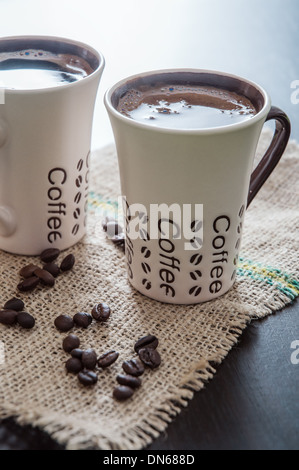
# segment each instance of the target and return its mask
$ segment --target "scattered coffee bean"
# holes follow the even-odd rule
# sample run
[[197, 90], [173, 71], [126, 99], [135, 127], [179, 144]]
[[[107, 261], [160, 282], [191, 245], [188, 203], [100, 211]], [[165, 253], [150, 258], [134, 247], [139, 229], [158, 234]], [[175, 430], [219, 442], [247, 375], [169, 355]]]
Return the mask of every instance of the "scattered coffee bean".
[[134, 391], [131, 387], [124, 385], [119, 385], [115, 387], [113, 391], [113, 397], [118, 400], [125, 400], [129, 398], [133, 395]]
[[86, 328], [90, 325], [92, 321], [92, 317], [89, 313], [85, 312], [79, 312], [75, 314], [73, 318], [74, 322], [76, 325], [81, 327]]
[[80, 342], [80, 340], [77, 335], [71, 334], [64, 338], [62, 345], [65, 352], [70, 352], [74, 349], [79, 348]]
[[19, 271], [19, 275], [24, 278], [29, 278], [33, 276], [35, 270], [36, 268], [37, 270], [38, 266], [32, 263], [25, 266]]
[[1, 310], [0, 313], [0, 323], [6, 325], [12, 325], [16, 323], [17, 319], [17, 312], [13, 310], [9, 310], [9, 309], [7, 310]]
[[93, 318], [97, 321], [104, 322], [109, 318], [110, 314], [111, 311], [109, 306], [106, 303], [102, 302], [95, 305], [92, 310], [92, 314]]
[[133, 376], [131, 375], [119, 374], [116, 379], [117, 379], [117, 382], [121, 385], [126, 385], [132, 388], [138, 388], [140, 385], [141, 387], [141, 379], [138, 377]]
[[136, 358], [126, 361], [123, 362], [122, 367], [125, 372], [130, 375], [137, 376], [139, 376], [143, 374], [145, 369], [143, 363], [137, 358]]
[[97, 374], [90, 370], [86, 370], [86, 369], [80, 372], [79, 371], [78, 378], [79, 381], [82, 385], [87, 386], [94, 385], [97, 381], [98, 379]]
[[96, 365], [97, 361], [97, 356], [96, 352], [92, 349], [88, 349], [83, 351], [81, 359], [84, 368], [89, 369], [94, 369]]
[[38, 268], [34, 271], [34, 275], [38, 277], [42, 283], [43, 284], [47, 286], [53, 287], [55, 283], [55, 279], [50, 272], [40, 268]]
[[75, 258], [73, 254], [70, 254], [66, 256], [61, 263], [60, 268], [62, 272], [68, 271], [72, 269], [75, 263]]
[[57, 329], [65, 332], [70, 330], [74, 326], [74, 322], [72, 318], [68, 315], [64, 314], [60, 315], [54, 320], [54, 323]]
[[17, 315], [17, 321], [20, 326], [26, 329], [30, 329], [34, 327], [35, 323], [35, 320], [33, 316], [26, 312], [18, 312]]
[[72, 349], [70, 353], [72, 357], [74, 357], [80, 359], [82, 358], [83, 350], [79, 348], [74, 348], [76, 349]]
[[52, 262], [45, 264], [43, 267], [44, 270], [49, 272], [55, 278], [59, 275], [60, 271], [60, 270], [59, 266], [55, 263], [53, 262]]
[[105, 353], [99, 357], [97, 363], [99, 367], [104, 368], [108, 367], [116, 361], [119, 356], [119, 353], [115, 351], [110, 351], [106, 353]]
[[158, 339], [156, 336], [152, 335], [148, 335], [139, 339], [135, 344], [134, 348], [135, 352], [138, 352], [140, 348], [141, 349], [146, 347], [147, 348], [156, 349], [156, 348], [158, 345]]
[[112, 237], [111, 236], [111, 241], [117, 246], [124, 246], [125, 244], [125, 234], [123, 233], [119, 233], [121, 234], [116, 235]]
[[41, 253], [40, 257], [43, 262], [48, 263], [53, 261], [56, 260], [60, 253], [60, 250], [55, 248], [50, 248], [45, 250]]
[[17, 311], [21, 311], [23, 310], [25, 305], [23, 301], [22, 300], [15, 297], [6, 302], [4, 305], [4, 309]]
[[116, 223], [116, 219], [115, 218], [106, 216], [102, 222], [102, 227], [105, 232], [107, 231], [107, 224], [110, 222]]
[[111, 221], [107, 222], [106, 226], [106, 230], [105, 230], [109, 238], [111, 238], [118, 235], [123, 232], [123, 230], [121, 226], [114, 220], [115, 221]]
[[70, 372], [76, 374], [80, 372], [83, 368], [80, 359], [72, 357], [66, 361], [65, 366], [68, 372]]
[[152, 369], [154, 369], [158, 367], [161, 363], [161, 358], [159, 353], [156, 349], [146, 348], [141, 348], [143, 349], [139, 349], [138, 353], [139, 357], [143, 363]]
[[35, 276], [33, 276], [25, 279], [17, 285], [18, 290], [22, 291], [23, 292], [27, 292], [33, 290], [39, 283], [39, 278]]

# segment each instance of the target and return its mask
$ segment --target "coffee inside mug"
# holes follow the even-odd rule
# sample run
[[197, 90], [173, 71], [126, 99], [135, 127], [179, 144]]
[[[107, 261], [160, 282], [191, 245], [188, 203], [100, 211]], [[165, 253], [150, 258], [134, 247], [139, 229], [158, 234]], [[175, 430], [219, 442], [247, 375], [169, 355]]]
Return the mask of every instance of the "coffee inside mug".
[[264, 107], [265, 99], [261, 91], [252, 84], [236, 77], [207, 72], [179, 71], [166, 72], [145, 74], [129, 80], [123, 83], [112, 92], [111, 101], [113, 108], [123, 115], [143, 124], [162, 128], [189, 129], [203, 129], [227, 126], [240, 123], [256, 116]]
[[0, 85], [6, 89], [23, 90], [38, 89], [49, 88], [69, 84], [78, 81], [87, 77], [94, 73], [98, 68], [100, 64], [100, 58], [96, 52], [77, 43], [70, 42], [56, 38], [45, 38], [26, 37], [22, 38], [9, 38], [0, 40]]

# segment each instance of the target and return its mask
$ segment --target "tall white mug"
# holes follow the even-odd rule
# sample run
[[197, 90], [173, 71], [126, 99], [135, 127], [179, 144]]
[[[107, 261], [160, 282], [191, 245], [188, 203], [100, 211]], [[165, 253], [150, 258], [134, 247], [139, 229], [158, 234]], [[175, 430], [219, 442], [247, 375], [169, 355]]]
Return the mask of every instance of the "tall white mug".
[[1, 88], [1, 69], [0, 73], [0, 90], [1, 94], [0, 109], [0, 249], [13, 253], [27, 255], [37, 255], [46, 248], [55, 247], [63, 250], [73, 245], [81, 239], [85, 233], [89, 167], [89, 157], [94, 107], [99, 83], [104, 67], [104, 59], [101, 54], [88, 45], [64, 38], [37, 36], [0, 38], [0, 52], [42, 50], [57, 54], [72, 54], [86, 60], [92, 71], [83, 79], [57, 86], [41, 87], [34, 89], [14, 89], [7, 84]]
[[[119, 163], [122, 195], [124, 199], [124, 215], [126, 226], [126, 253], [129, 279], [133, 287], [143, 294], [162, 302], [181, 304], [192, 304], [212, 300], [225, 293], [231, 288], [235, 280], [244, 219], [247, 207], [281, 158], [290, 136], [290, 123], [288, 117], [279, 109], [271, 106], [269, 94], [258, 85], [240, 77], [213, 71], [184, 69], [155, 71], [139, 74], [125, 79], [111, 87], [105, 95], [105, 103], [111, 122], [115, 138]], [[184, 129], [164, 128], [136, 120], [119, 112], [117, 108], [120, 100], [129, 89], [141, 90], [158, 84], [162, 87], [169, 85], [210, 86], [234, 92], [248, 98], [257, 110], [254, 117], [238, 123], [204, 129]], [[265, 120], [275, 119], [276, 128], [270, 148], [252, 174], [253, 163], [258, 142]]]

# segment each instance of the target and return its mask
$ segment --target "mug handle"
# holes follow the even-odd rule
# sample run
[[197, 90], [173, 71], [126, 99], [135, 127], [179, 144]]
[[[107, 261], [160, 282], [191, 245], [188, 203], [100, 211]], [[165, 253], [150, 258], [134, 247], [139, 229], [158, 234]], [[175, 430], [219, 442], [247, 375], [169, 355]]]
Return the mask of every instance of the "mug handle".
[[278, 163], [283, 154], [288, 143], [291, 131], [291, 124], [287, 115], [279, 108], [272, 106], [265, 121], [266, 122], [275, 118], [276, 123], [275, 132], [271, 143], [267, 151], [251, 175], [247, 206], [248, 207], [262, 186], [268, 178]]

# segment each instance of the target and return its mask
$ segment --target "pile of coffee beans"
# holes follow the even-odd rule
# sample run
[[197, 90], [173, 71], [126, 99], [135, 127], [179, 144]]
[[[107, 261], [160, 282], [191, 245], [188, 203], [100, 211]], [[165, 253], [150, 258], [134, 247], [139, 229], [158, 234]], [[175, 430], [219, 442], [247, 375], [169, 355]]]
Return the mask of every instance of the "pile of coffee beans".
[[86, 328], [92, 323], [93, 319], [97, 322], [106, 322], [110, 316], [111, 310], [108, 304], [104, 302], [100, 302], [95, 304], [91, 312], [92, 313], [84, 312], [79, 312], [73, 315], [73, 317], [67, 314], [62, 314], [56, 317], [54, 321], [55, 326], [59, 331], [66, 332], [71, 330], [75, 326]]
[[40, 256], [43, 265], [41, 266], [31, 263], [23, 267], [19, 272], [19, 274], [22, 279], [17, 285], [17, 289], [22, 292], [28, 292], [34, 290], [39, 285], [50, 287], [55, 286], [55, 281], [59, 274], [71, 270], [75, 263], [75, 258], [73, 254], [66, 255], [58, 265], [57, 260], [61, 252], [56, 248], [51, 248], [43, 251]]
[[[97, 352], [92, 348], [84, 349], [80, 348], [81, 341], [77, 335], [70, 333], [62, 340], [62, 349], [71, 356], [65, 363], [65, 367], [68, 373], [77, 375], [80, 384], [88, 387], [96, 384], [98, 380], [98, 372], [108, 368], [117, 361], [120, 353], [114, 350], [110, 350], [98, 356]], [[142, 383], [140, 377], [144, 372], [146, 367], [153, 369], [157, 368], [161, 363], [161, 358], [156, 348], [159, 342], [157, 337], [153, 335], [148, 335], [139, 339], [134, 345], [134, 349], [138, 356], [123, 362], [122, 367], [124, 373], [118, 374], [116, 378], [118, 385], [113, 388], [113, 396], [116, 400], [123, 401], [131, 397], [136, 389], [140, 387]], [[61, 331], [68, 331], [75, 324], [74, 320], [76, 313], [73, 318], [67, 315], [60, 315], [54, 322], [57, 328]], [[89, 321], [84, 321], [83, 328], [85, 328]], [[97, 310], [98, 311], [101, 304], [96, 304]], [[104, 308], [108, 308], [107, 303]], [[84, 313], [89, 317], [90, 314]]]
[[126, 374], [119, 374], [116, 379], [119, 385], [116, 386], [113, 391], [113, 397], [118, 400], [122, 401], [131, 397], [136, 389], [141, 386], [141, 381], [140, 376], [145, 372], [145, 367], [149, 367], [151, 369], [155, 369], [161, 365], [161, 357], [157, 349], [159, 342], [157, 337], [153, 335], [148, 335], [141, 338], [135, 343], [134, 348], [135, 351], [138, 355], [138, 357], [127, 360], [122, 363], [122, 367], [125, 373]]
[[67, 372], [75, 374], [78, 376], [78, 380], [82, 385], [87, 386], [94, 385], [98, 380], [98, 376], [97, 371], [100, 369], [105, 369], [114, 363], [118, 358], [120, 354], [116, 351], [109, 351], [99, 356], [94, 349], [90, 348], [84, 350], [80, 348], [80, 340], [78, 336], [73, 334], [70, 334], [65, 337], [62, 344], [63, 350], [72, 356], [66, 361], [65, 365]]
[[8, 326], [17, 324], [23, 328], [28, 329], [32, 329], [35, 325], [35, 318], [30, 314], [24, 310], [25, 306], [24, 302], [20, 299], [14, 297], [9, 300], [4, 304], [3, 309], [0, 310], [0, 323]]
[[102, 222], [102, 227], [108, 238], [117, 246], [123, 249], [124, 251], [125, 247], [125, 235], [122, 227], [115, 218], [109, 217], [105, 217], [105, 218]]

